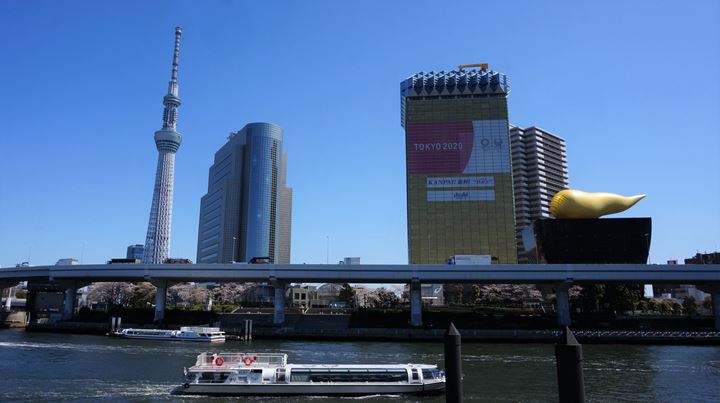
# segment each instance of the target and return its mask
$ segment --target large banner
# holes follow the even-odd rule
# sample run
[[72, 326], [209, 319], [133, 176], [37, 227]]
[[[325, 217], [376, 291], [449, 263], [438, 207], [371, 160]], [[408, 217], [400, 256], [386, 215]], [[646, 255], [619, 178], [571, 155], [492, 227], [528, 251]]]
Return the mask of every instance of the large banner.
[[465, 121], [407, 124], [408, 146], [408, 164], [409, 176], [426, 176], [427, 202], [484, 201], [495, 201], [495, 183], [494, 176], [481, 176], [476, 174], [510, 173], [510, 160], [508, 138], [508, 120], [479, 120], [477, 121]]

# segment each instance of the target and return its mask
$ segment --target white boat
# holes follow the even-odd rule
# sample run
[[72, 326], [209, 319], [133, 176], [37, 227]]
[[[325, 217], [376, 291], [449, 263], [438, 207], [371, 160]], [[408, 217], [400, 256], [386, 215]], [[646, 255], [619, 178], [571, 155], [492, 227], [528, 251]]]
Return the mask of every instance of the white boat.
[[116, 332], [115, 335], [126, 338], [137, 339], [166, 340], [179, 341], [219, 342], [225, 342], [225, 333], [218, 328], [214, 327], [181, 327], [181, 330], [147, 329], [137, 329], [129, 328]]
[[184, 383], [173, 391], [178, 394], [222, 395], [268, 395], [277, 396], [302, 395], [325, 396], [329, 395], [356, 396], [382, 394], [427, 394], [443, 392], [445, 388], [445, 374], [434, 365], [420, 364], [287, 364], [287, 354], [273, 353], [202, 353], [197, 358], [195, 365], [185, 369]]

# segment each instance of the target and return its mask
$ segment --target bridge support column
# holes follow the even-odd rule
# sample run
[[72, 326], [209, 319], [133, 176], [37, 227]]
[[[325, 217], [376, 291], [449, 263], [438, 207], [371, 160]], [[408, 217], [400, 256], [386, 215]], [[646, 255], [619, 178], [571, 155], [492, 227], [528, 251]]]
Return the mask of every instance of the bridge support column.
[[417, 327], [422, 326], [422, 304], [421, 285], [418, 279], [413, 279], [410, 284], [410, 305], [411, 325]]
[[712, 284], [711, 289], [711, 297], [715, 326], [716, 330], [720, 330], [720, 284]]
[[65, 291], [65, 298], [63, 306], [62, 320], [71, 320], [74, 314], [75, 305], [76, 301], [77, 293], [77, 289], [74, 285], [69, 287]]
[[5, 305], [5, 310], [9, 312], [11, 309], [12, 305], [12, 301], [15, 295], [15, 291], [16, 289], [15, 287], [11, 287], [9, 288], [8, 289], [8, 294]]
[[284, 323], [285, 319], [285, 297], [286, 283], [284, 282], [275, 280], [271, 282], [274, 288], [274, 313], [273, 324], [280, 324]]
[[156, 323], [164, 321], [165, 314], [166, 296], [168, 285], [167, 281], [155, 281], [151, 283], [156, 287], [156, 298], [155, 305], [154, 322]]
[[557, 312], [558, 324], [563, 327], [571, 325], [571, 316], [569, 300], [569, 290], [570, 286], [567, 284], [563, 284], [555, 286], [556, 294], [556, 300]]

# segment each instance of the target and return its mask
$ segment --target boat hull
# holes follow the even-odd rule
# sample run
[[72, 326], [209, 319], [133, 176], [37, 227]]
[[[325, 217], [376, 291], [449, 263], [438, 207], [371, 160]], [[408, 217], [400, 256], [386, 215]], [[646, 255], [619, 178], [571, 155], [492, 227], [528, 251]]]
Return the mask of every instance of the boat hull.
[[420, 384], [376, 383], [378, 384], [366, 383], [328, 384], [309, 383], [281, 384], [187, 384], [176, 389], [174, 394], [241, 396], [245, 395], [284, 396], [302, 395], [319, 396], [356, 396], [402, 394], [431, 394], [442, 393], [445, 388], [445, 382], [436, 382], [434, 383]]
[[196, 338], [188, 338], [169, 336], [153, 336], [131, 335], [121, 335], [118, 336], [127, 339], [157, 340], [170, 341], [184, 341], [193, 342], [216, 343], [221, 343], [225, 342], [225, 339], [218, 339]]

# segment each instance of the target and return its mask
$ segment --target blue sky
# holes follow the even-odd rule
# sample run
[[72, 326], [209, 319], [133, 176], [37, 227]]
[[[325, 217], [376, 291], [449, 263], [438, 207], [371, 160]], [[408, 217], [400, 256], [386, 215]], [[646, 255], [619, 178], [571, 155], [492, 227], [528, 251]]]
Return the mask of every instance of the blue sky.
[[514, 125], [542, 127], [566, 139], [571, 187], [584, 190], [649, 195], [624, 216], [652, 216], [654, 225], [650, 261], [657, 263], [719, 248], [720, 240], [720, 23], [720, 3], [715, 1], [678, 3], [667, 1], [546, 2], [310, 1], [297, 2], [75, 1], [69, 2], [4, 0], [0, 6], [0, 263], [4, 268], [29, 259], [32, 265], [53, 264], [58, 258], [77, 257], [90, 264], [124, 256], [126, 245], [145, 242], [157, 154], [152, 135], [161, 126], [162, 100], [169, 79], [174, 25], [184, 27], [179, 74], [181, 102], [178, 129], [185, 136], [176, 161], [172, 256], [195, 258], [199, 202], [207, 187], [207, 171], [228, 133], [254, 121], [269, 121], [283, 126], [289, 162], [288, 183], [294, 188], [292, 263], [336, 262], [346, 256], [361, 256], [364, 263], [407, 263], [404, 133], [400, 125], [399, 82], [416, 71], [449, 70], [460, 64], [484, 62], [510, 76], [509, 114]]

